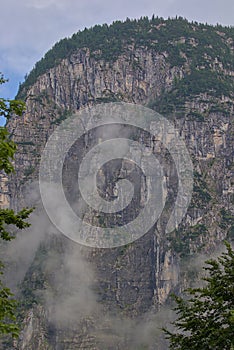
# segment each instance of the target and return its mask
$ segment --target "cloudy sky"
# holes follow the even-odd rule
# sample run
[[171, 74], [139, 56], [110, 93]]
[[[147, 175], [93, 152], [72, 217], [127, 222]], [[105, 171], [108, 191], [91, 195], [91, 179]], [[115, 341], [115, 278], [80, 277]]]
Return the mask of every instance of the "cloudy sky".
[[234, 0], [228, 0], [127, 0], [22, 0], [1, 0], [0, 43], [0, 71], [4, 73], [5, 77], [9, 78], [10, 82], [1, 87], [0, 95], [9, 98], [13, 98], [17, 91], [19, 82], [24, 80], [25, 74], [29, 72], [37, 61], [61, 38], [68, 37], [79, 30], [97, 24], [108, 23], [110, 24], [113, 20], [129, 18], [138, 18], [145, 15], [151, 17], [153, 13], [160, 16], [165, 17], [179, 15], [185, 17], [190, 20], [195, 20], [201, 22], [207, 22], [213, 24], [220, 23], [226, 25], [234, 25]]

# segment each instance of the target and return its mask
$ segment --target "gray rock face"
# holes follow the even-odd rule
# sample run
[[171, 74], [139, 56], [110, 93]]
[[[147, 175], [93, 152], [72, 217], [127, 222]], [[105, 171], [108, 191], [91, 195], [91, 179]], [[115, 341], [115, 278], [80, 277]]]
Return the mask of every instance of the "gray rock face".
[[[177, 181], [176, 170], [170, 158], [166, 159], [166, 151], [153, 139], [143, 134], [138, 135], [156, 156], [164, 160], [164, 180], [168, 190], [168, 199], [160, 220], [146, 235], [129, 245], [111, 249], [98, 249], [82, 247], [59, 234], [48, 221], [46, 234], [31, 260], [20, 288], [24, 302], [22, 313], [23, 320], [21, 338], [12, 345], [12, 349], [38, 349], [42, 350], [57, 349], [168, 349], [158, 328], [164, 320], [172, 316], [166, 307], [169, 295], [173, 290], [178, 292], [190, 283], [191, 277], [196, 269], [189, 257], [200, 252], [209, 254], [231, 231], [231, 224], [226, 217], [232, 212], [233, 190], [232, 174], [233, 168], [233, 101], [228, 97], [214, 98], [205, 93], [189, 98], [180, 114], [172, 113], [168, 116], [185, 141], [194, 165], [194, 193], [190, 207], [178, 230], [166, 236], [165, 227], [176, 195]], [[30, 184], [37, 181], [41, 153], [49, 137], [59, 123], [81, 108], [102, 102], [121, 101], [146, 105], [166, 91], [170, 91], [175, 79], [181, 79], [189, 68], [189, 62], [182, 67], [170, 67], [163, 55], [149, 50], [128, 48], [113, 64], [92, 58], [88, 49], [79, 50], [37, 79], [36, 83], [27, 91], [26, 104], [27, 109], [22, 118], [12, 118], [8, 126], [18, 147], [15, 162], [16, 172], [9, 182], [9, 191], [12, 207], [18, 208], [27, 203], [26, 197], [30, 197], [30, 203], [38, 203], [36, 192]], [[127, 170], [123, 162], [106, 168], [99, 174], [102, 190], [113, 196], [113, 178], [118, 179]], [[78, 145], [77, 151], [79, 155], [96, 142], [97, 135], [91, 133], [88, 139]], [[102, 224], [98, 215], [92, 215], [89, 220]], [[45, 214], [38, 210], [40, 219], [45, 221]], [[139, 201], [145, 196], [142, 190]], [[66, 184], [69, 192], [69, 180]]]

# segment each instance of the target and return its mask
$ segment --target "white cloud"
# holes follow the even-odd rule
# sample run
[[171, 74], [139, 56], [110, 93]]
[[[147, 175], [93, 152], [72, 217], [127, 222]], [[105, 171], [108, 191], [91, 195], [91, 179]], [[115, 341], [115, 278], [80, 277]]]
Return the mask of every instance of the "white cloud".
[[52, 5], [55, 5], [56, 7], [56, 3], [59, 3], [55, 0], [27, 0], [26, 5], [26, 6], [31, 7], [37, 9], [41, 9], [46, 8]]

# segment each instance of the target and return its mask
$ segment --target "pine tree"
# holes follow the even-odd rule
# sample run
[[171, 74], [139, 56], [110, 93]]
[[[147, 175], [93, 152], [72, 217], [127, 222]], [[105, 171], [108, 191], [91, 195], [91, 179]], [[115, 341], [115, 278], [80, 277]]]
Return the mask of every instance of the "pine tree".
[[[0, 279], [0, 335], [9, 334], [17, 338], [19, 331], [19, 326], [15, 323], [16, 319], [15, 314], [17, 303], [13, 298], [13, 294], [11, 293], [10, 289], [5, 286]], [[2, 240], [9, 241], [15, 237], [9, 230], [9, 225], [13, 225], [19, 229], [22, 229], [29, 226], [29, 222], [25, 221], [33, 210], [25, 208], [16, 214], [12, 209], [0, 209], [0, 237]], [[1, 125], [0, 130], [0, 171], [4, 171], [7, 175], [14, 171], [14, 168], [12, 162], [16, 148], [16, 144], [11, 139], [6, 127]], [[24, 108], [24, 104], [22, 101], [14, 100], [7, 100], [0, 97], [0, 115], [8, 119], [12, 116], [12, 114], [22, 115]], [[0, 84], [4, 84], [6, 81], [0, 73]], [[3, 275], [3, 264], [0, 260], [0, 275]]]
[[207, 266], [203, 269], [208, 272], [208, 276], [203, 278], [206, 283], [204, 287], [198, 288], [191, 288], [186, 291], [186, 298], [173, 295], [176, 303], [175, 311], [179, 317], [172, 323], [176, 330], [172, 332], [166, 329], [164, 331], [170, 343], [170, 349], [191, 350], [234, 350], [234, 252], [230, 244], [225, 242], [227, 251], [222, 253], [220, 257], [206, 261]]

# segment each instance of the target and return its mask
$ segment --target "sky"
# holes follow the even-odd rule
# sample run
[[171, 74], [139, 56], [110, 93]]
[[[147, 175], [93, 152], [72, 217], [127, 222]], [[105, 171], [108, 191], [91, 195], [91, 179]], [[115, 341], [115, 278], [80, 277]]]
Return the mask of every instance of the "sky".
[[191, 20], [213, 24], [219, 23], [225, 25], [234, 25], [234, 0], [228, 0], [127, 0], [51, 0], [1, 0], [0, 41], [0, 70], [9, 81], [0, 87], [0, 96], [6, 98], [14, 98], [18, 90], [19, 82], [23, 82], [26, 74], [30, 72], [36, 62], [59, 40], [87, 27], [87, 28], [96, 24], [111, 23], [115, 20], [123, 20], [127, 17], [132, 18], [138, 18], [146, 15], [150, 17], [154, 14], [165, 18], [169, 17], [181, 16]]

